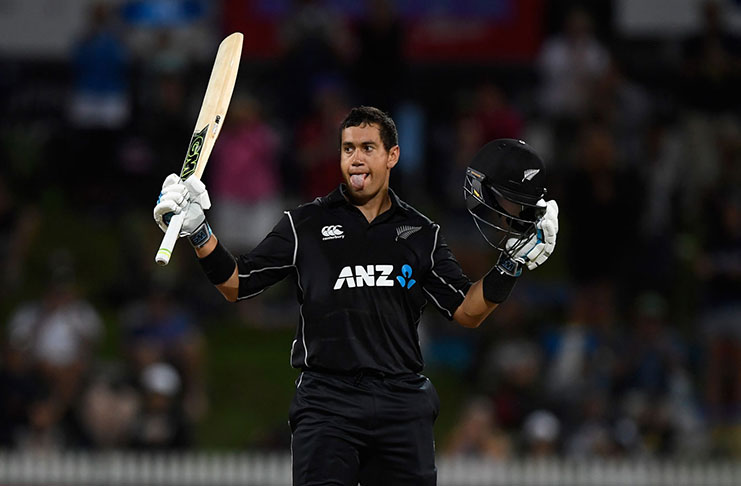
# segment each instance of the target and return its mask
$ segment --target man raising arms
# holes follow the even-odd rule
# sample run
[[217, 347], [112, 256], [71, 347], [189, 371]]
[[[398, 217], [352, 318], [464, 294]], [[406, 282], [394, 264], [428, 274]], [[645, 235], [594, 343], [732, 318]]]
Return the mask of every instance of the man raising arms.
[[[447, 318], [474, 329], [506, 298], [524, 266], [535, 269], [553, 251], [557, 230], [557, 205], [543, 200], [545, 170], [539, 158], [523, 142], [508, 140], [491, 142], [475, 158], [466, 181], [467, 204], [476, 222], [490, 224], [499, 232], [495, 246], [502, 251], [497, 264], [484, 278], [473, 283], [466, 277], [440, 234], [440, 227], [397, 197], [389, 187], [390, 172], [401, 156], [394, 120], [374, 107], [353, 108], [340, 126], [340, 168], [345, 183], [326, 196], [287, 212], [257, 248], [234, 258], [212, 232], [203, 213], [208, 197], [204, 184], [192, 177], [183, 182], [174, 173], [166, 179], [153, 217], [166, 230], [166, 214], [185, 212], [182, 236], [190, 238], [205, 274], [231, 303], [258, 295], [267, 287], [287, 277], [296, 282], [301, 317], [291, 351], [291, 364], [301, 371], [288, 415], [292, 434], [293, 485], [436, 485], [433, 426], [439, 410], [439, 399], [430, 381], [419, 373], [424, 369], [417, 328], [424, 307], [430, 302]], [[494, 169], [519, 170], [515, 180]]]

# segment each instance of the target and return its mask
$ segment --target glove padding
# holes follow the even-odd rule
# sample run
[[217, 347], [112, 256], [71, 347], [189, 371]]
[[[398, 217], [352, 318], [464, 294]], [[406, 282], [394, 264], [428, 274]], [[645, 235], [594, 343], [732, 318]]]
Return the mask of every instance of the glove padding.
[[[542, 199], [536, 204], [540, 207], [544, 207], [545, 211], [543, 215], [536, 224], [536, 232], [517, 250], [508, 254], [510, 258], [516, 262], [527, 266], [528, 270], [533, 270], [545, 262], [554, 250], [559, 227], [558, 222], [558, 206], [555, 200], [546, 201]], [[507, 241], [505, 248], [508, 250], [516, 246], [519, 240], [512, 238]]]
[[209, 196], [204, 183], [199, 178], [192, 176], [184, 181], [175, 173], [168, 176], [163, 183], [161, 192], [153, 212], [154, 220], [165, 233], [171, 218], [174, 214], [184, 213], [184, 220], [179, 236], [189, 236], [200, 227], [205, 220], [204, 210], [209, 209], [211, 205]]

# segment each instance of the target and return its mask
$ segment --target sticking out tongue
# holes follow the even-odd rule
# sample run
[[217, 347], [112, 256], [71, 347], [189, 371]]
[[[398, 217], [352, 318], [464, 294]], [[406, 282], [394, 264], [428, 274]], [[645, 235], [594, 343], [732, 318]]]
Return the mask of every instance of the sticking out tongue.
[[350, 182], [354, 190], [362, 190], [364, 186], [365, 181], [367, 174], [355, 174], [350, 176]]

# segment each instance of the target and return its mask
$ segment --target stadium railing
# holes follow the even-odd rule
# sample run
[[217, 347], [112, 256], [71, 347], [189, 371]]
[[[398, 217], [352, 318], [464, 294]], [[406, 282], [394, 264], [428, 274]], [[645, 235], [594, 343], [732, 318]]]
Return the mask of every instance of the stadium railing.
[[[256, 453], [128, 453], [120, 452], [98, 453], [69, 452], [64, 453], [25, 454], [0, 451], [0, 485], [119, 486], [175, 485], [180, 486], [212, 485], [269, 486], [287, 486], [291, 484], [290, 456], [282, 454]], [[527, 459], [503, 462], [493, 462], [457, 457], [442, 457], [438, 460], [439, 486], [495, 486], [499, 485], [542, 486], [737, 486], [741, 483], [741, 461], [643, 460], [591, 460]]]

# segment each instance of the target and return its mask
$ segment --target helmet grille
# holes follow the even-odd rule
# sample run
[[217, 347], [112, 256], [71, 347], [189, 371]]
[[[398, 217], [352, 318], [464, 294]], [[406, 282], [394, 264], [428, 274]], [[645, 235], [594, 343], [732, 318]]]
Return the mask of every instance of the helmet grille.
[[511, 252], [517, 251], [530, 237], [535, 231], [535, 225], [538, 219], [542, 214], [537, 206], [528, 202], [511, 198], [507, 194], [489, 183], [485, 175], [474, 169], [468, 168], [464, 184], [464, 198], [467, 208], [480, 232], [489, 245], [502, 251]]

